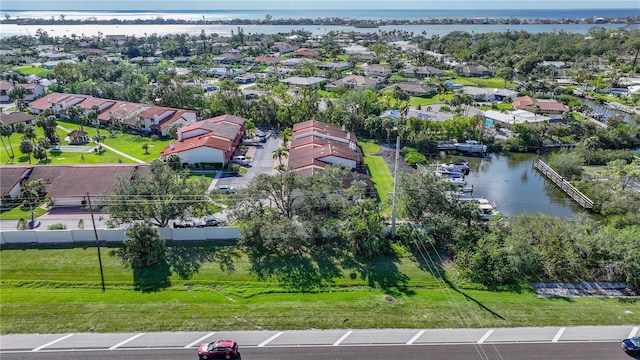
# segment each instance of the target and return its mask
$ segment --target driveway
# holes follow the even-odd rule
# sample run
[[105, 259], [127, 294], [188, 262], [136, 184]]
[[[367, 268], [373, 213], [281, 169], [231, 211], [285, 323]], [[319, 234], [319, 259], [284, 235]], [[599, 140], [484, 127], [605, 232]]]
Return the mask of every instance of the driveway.
[[259, 146], [249, 146], [248, 149], [247, 156], [250, 157], [250, 164], [246, 166], [247, 172], [242, 175], [221, 175], [216, 181], [215, 187], [226, 185], [232, 186], [237, 189], [246, 187], [251, 180], [258, 174], [262, 173], [273, 174], [276, 163], [273, 158], [273, 152], [278, 147], [280, 142], [279, 135], [274, 130], [268, 133], [267, 142]]

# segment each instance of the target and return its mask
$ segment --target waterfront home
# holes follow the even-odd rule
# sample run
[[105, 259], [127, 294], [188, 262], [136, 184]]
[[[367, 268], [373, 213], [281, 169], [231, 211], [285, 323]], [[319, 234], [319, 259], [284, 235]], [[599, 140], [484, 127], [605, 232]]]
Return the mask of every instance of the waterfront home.
[[470, 87], [466, 86], [462, 88], [463, 93], [469, 95], [473, 100], [478, 101], [504, 101], [507, 99], [513, 100], [518, 94], [518, 92], [513, 90], [500, 88], [486, 88]]
[[558, 101], [553, 99], [538, 99], [528, 96], [521, 96], [523, 97], [518, 97], [513, 100], [513, 104], [514, 108], [522, 110], [526, 110], [534, 112], [543, 113], [559, 114], [564, 112], [569, 111], [569, 107]]

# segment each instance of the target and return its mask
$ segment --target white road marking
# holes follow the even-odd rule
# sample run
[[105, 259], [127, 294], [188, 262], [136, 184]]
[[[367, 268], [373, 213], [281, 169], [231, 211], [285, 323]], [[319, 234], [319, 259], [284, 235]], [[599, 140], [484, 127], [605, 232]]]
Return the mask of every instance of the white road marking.
[[57, 339], [45, 344], [31, 350], [32, 352], [36, 352], [44, 348], [59, 342], [64, 340], [74, 335], [73, 333], [71, 334], [69, 334]]
[[412, 344], [425, 333], [425, 330], [420, 330], [417, 334], [412, 337], [406, 344], [406, 345], [410, 345]]
[[495, 330], [496, 329], [489, 329], [477, 342], [477, 344], [481, 344], [484, 343]]
[[208, 338], [213, 336], [215, 333], [216, 332], [212, 332], [200, 338], [185, 346], [183, 347], [187, 348], [190, 348], [198, 344]]
[[333, 342], [333, 346], [337, 346], [341, 344], [347, 337], [351, 335], [353, 331], [350, 330], [348, 331], [334, 343]]
[[637, 333], [639, 329], [639, 327], [634, 327], [631, 331], [628, 336], [628, 338], [634, 338]]
[[263, 347], [268, 344], [272, 341], [276, 339], [276, 338], [280, 336], [285, 332], [279, 332], [269, 338], [258, 345], [256, 346], [259, 347]]
[[109, 348], [109, 350], [114, 350], [125, 344], [130, 342], [144, 335], [146, 333], [140, 333], [125, 340]]
[[552, 340], [553, 343], [558, 342], [560, 338], [563, 334], [566, 329], [567, 328], [563, 327], [561, 328], [560, 328]]

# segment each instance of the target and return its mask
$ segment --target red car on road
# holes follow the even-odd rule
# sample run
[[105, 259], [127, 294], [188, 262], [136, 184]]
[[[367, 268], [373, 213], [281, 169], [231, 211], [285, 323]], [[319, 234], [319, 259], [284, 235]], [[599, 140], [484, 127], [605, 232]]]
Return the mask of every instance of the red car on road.
[[213, 342], [200, 345], [198, 349], [198, 355], [200, 360], [217, 359], [234, 359], [241, 360], [238, 345], [235, 341], [231, 340], [218, 340]]

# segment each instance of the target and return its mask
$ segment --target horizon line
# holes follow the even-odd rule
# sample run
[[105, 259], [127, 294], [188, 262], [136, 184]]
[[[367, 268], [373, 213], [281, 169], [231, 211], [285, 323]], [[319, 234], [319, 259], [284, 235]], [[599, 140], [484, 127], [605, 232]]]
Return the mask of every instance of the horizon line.
[[[304, 11], [319, 10], [331, 10], [346, 11], [355, 10], [362, 11], [362, 9], [354, 8], [315, 9], [303, 8], [292, 8], [288, 9], [166, 9], [162, 10], [146, 9], [132, 9], [110, 10], [96, 10], [83, 9], [79, 10], [71, 9], [45, 9], [31, 10], [9, 9], [0, 10], [0, 12], [33, 12], [56, 11], [94, 12], [123, 12], [152, 11], [156, 12], [177, 11], [181, 12], [186, 11], [295, 11], [300, 10]], [[458, 8], [442, 9], [408, 8], [381, 8], [369, 9], [365, 11], [399, 11], [412, 10], [435, 11], [450, 11], [454, 10], [471, 11], [517, 10], [523, 11], [534, 10], [548, 10], [552, 11], [563, 10], [574, 10], [578, 11], [589, 10], [637, 10], [640, 14], [640, 9], [635, 7], [612, 7], [610, 8], [489, 8], [466, 8], [462, 9]]]

